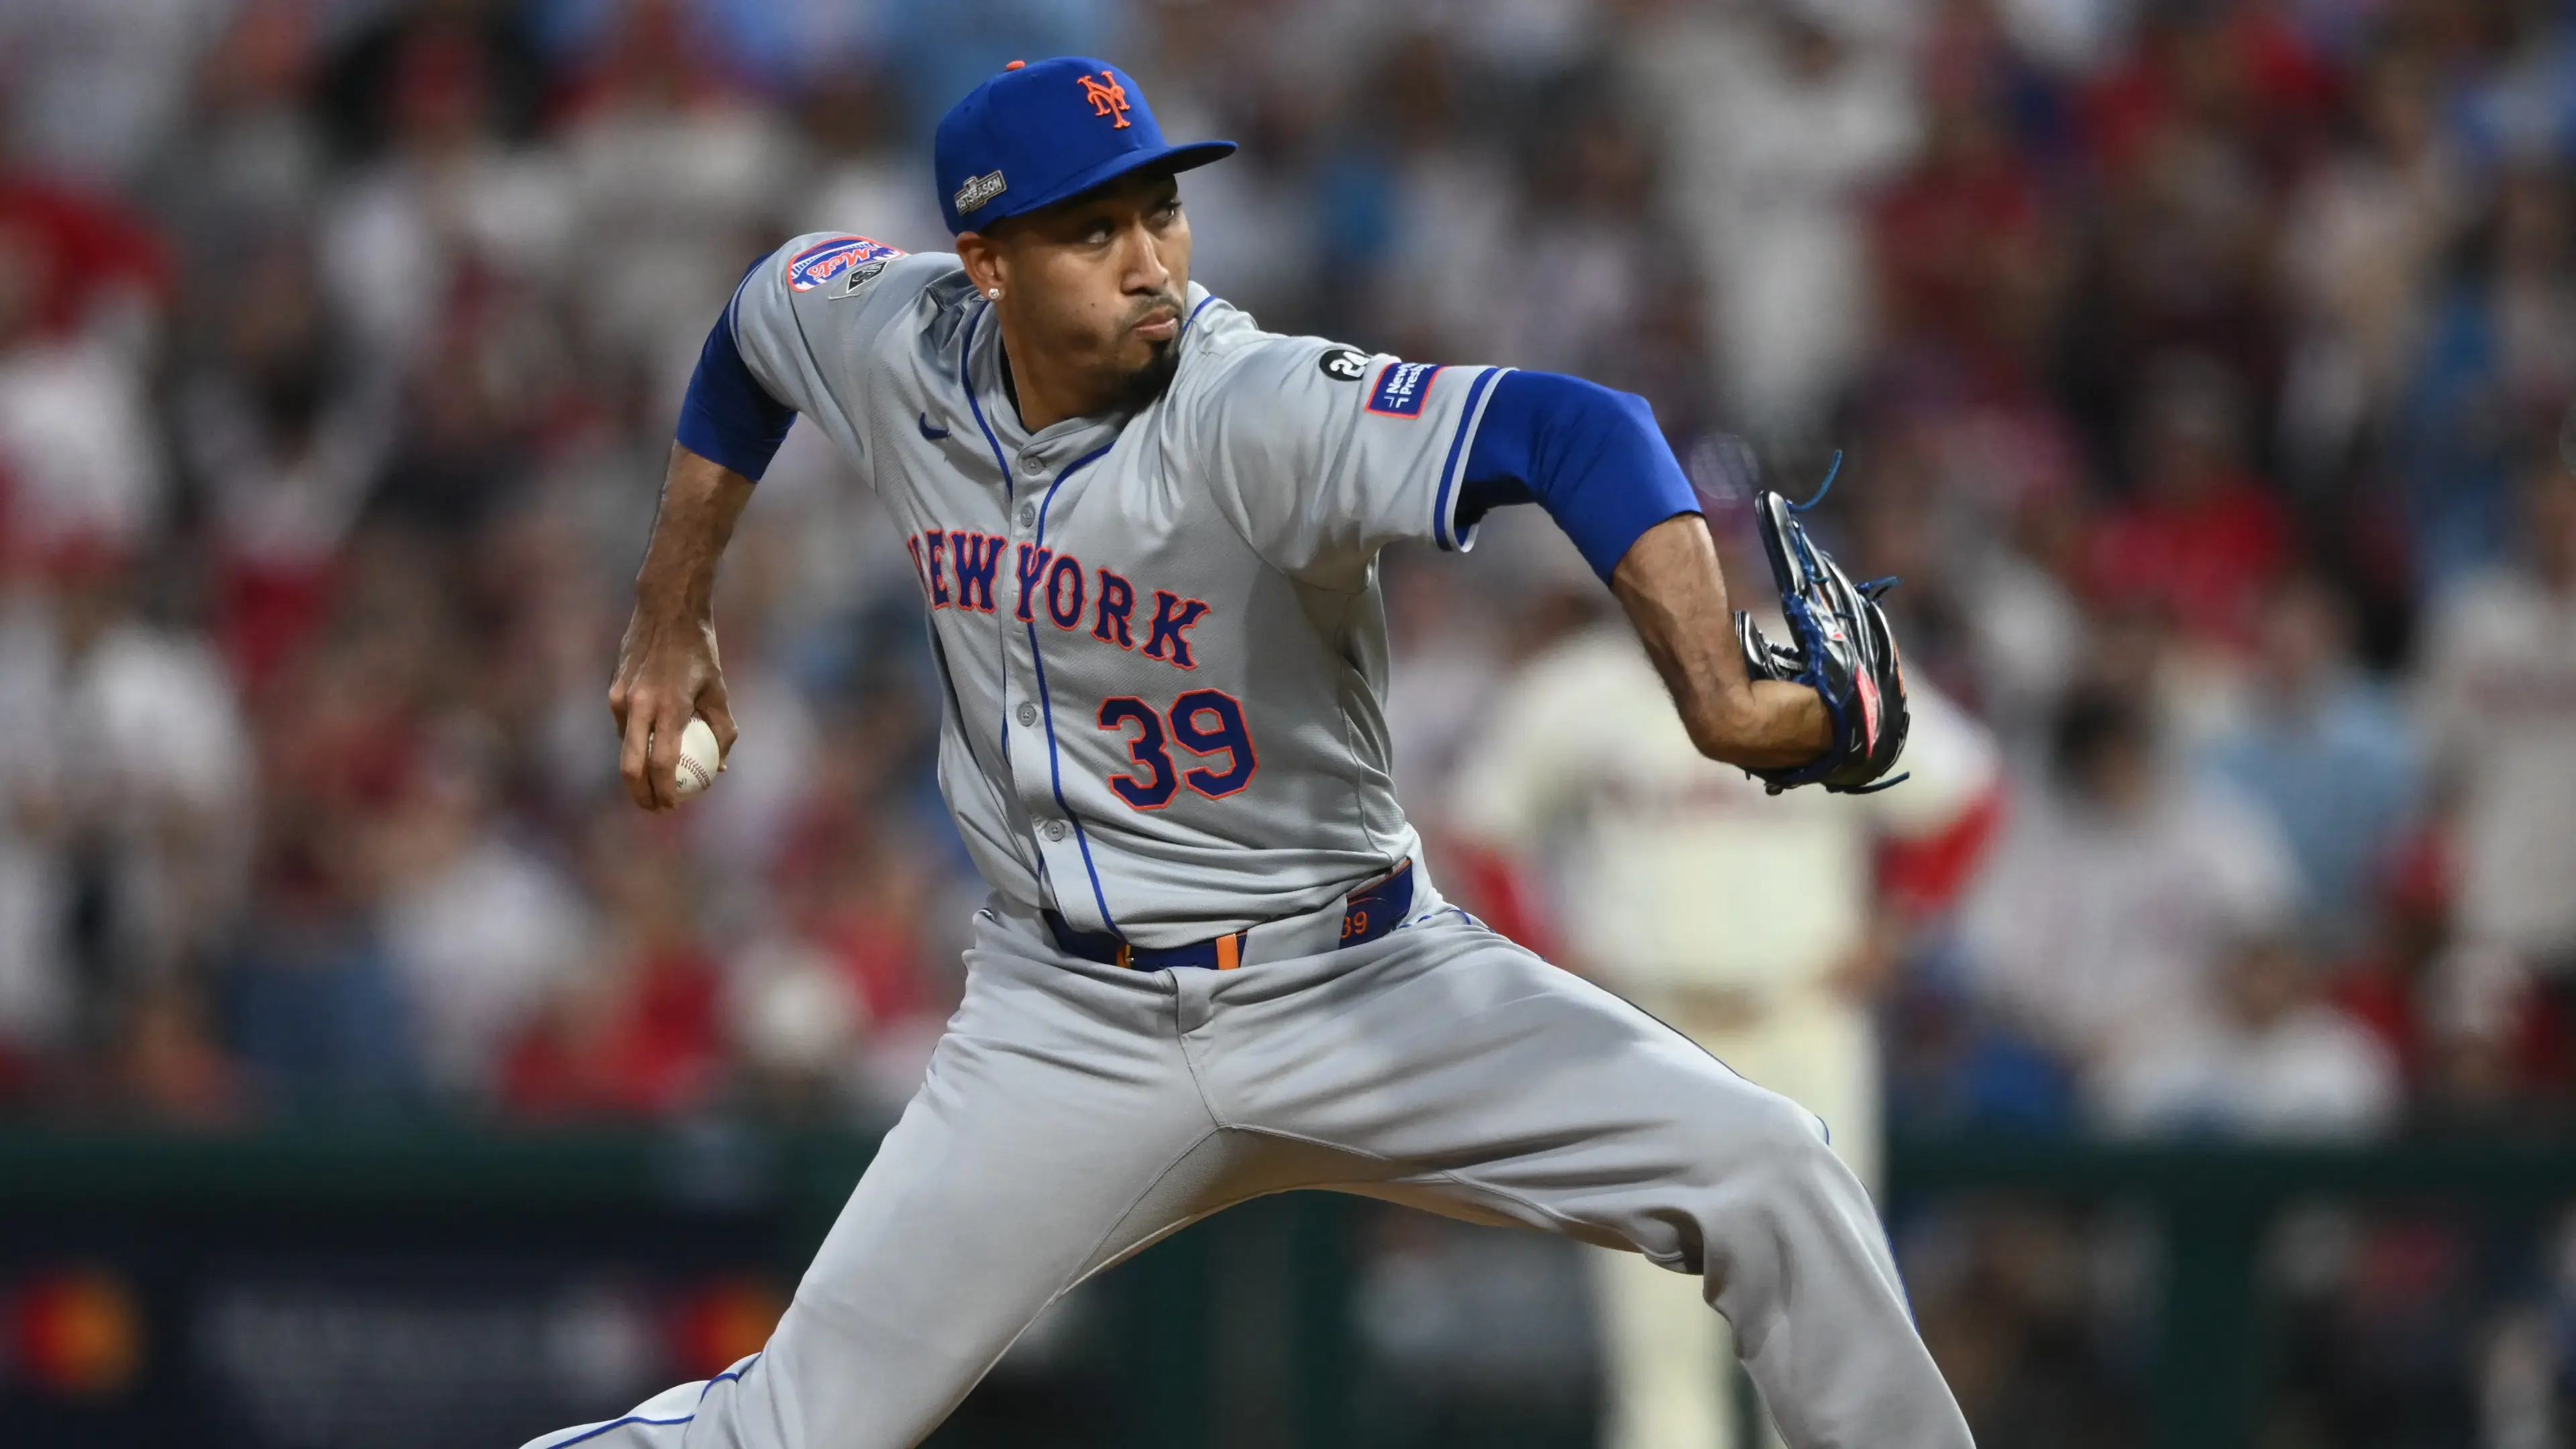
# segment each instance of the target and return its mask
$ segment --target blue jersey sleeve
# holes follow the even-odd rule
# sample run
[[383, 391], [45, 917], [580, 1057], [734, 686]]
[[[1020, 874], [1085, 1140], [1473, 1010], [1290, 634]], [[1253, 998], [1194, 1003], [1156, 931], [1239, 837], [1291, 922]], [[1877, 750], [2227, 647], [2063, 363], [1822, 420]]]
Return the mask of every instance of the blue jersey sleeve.
[[1497, 379], [1464, 469], [1457, 527], [1463, 532], [1492, 507], [1535, 501], [1546, 510], [1605, 582], [1639, 536], [1670, 517], [1701, 512], [1695, 494], [1644, 399], [1563, 374], [1514, 371]]
[[730, 308], [709, 332], [683, 403], [677, 429], [677, 441], [694, 452], [755, 481], [761, 478], [793, 423], [796, 411], [772, 397], [754, 376], [743, 357], [734, 334]]

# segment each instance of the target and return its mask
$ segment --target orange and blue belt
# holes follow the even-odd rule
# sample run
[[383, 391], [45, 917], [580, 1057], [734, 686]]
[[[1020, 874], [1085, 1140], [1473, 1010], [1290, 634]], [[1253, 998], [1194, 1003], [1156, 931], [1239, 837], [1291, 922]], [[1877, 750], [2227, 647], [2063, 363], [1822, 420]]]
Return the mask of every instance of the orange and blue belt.
[[[1158, 949], [1134, 947], [1111, 934], [1076, 930], [1057, 913], [1047, 909], [1042, 916], [1059, 947], [1069, 954], [1102, 964], [1143, 971], [1186, 968], [1228, 970], [1239, 968], [1248, 931], [1239, 931], [1184, 946]], [[1337, 948], [1346, 948], [1378, 939], [1408, 916], [1413, 895], [1409, 858], [1384, 876], [1353, 891], [1346, 899]]]

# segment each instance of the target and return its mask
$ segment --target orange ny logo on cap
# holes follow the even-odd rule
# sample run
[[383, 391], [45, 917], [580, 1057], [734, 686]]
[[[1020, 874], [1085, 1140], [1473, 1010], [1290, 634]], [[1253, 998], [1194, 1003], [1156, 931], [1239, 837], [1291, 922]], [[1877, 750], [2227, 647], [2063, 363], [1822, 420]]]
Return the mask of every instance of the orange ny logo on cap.
[[1126, 116], [1129, 106], [1123, 86], [1111, 71], [1104, 69], [1097, 80], [1087, 73], [1077, 77], [1083, 89], [1085, 98], [1093, 105], [1095, 116], [1115, 116], [1113, 128], [1127, 128], [1130, 124]]

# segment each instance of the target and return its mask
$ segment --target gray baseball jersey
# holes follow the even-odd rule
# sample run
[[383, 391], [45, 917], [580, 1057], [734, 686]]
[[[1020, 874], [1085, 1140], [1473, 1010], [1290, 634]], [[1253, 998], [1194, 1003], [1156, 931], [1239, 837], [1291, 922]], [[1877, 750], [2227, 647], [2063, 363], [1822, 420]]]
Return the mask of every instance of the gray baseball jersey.
[[901, 528], [928, 605], [930, 638], [946, 692], [940, 782], [978, 870], [1007, 899], [1150, 949], [1182, 945], [1326, 905], [1419, 848], [1394, 794], [1383, 707], [1388, 645], [1373, 563], [1383, 545], [1409, 538], [1457, 548], [1458, 477], [1497, 368], [1431, 366], [1260, 330], [1249, 317], [1192, 284], [1171, 389], [1133, 415], [1077, 418], [1028, 434], [1004, 390], [999, 329], [953, 255], [904, 255], [842, 234], [796, 239], [744, 278], [729, 314], [739, 352], [769, 394], [823, 427], [877, 491]]

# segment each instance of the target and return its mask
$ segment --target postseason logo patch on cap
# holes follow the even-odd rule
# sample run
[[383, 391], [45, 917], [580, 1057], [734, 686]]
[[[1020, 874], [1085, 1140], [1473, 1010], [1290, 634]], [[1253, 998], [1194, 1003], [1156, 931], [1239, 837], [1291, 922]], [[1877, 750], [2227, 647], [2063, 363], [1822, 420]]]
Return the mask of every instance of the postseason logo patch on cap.
[[992, 201], [1006, 190], [1006, 183], [1000, 169], [967, 179], [954, 195], [955, 209], [961, 216], [978, 209]]
[[798, 253], [788, 260], [786, 278], [792, 289], [801, 292], [811, 290], [848, 271], [905, 255], [901, 250], [863, 236], [845, 235], [816, 244]]

